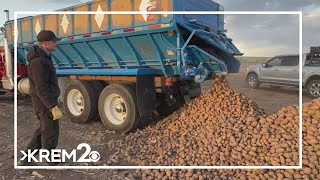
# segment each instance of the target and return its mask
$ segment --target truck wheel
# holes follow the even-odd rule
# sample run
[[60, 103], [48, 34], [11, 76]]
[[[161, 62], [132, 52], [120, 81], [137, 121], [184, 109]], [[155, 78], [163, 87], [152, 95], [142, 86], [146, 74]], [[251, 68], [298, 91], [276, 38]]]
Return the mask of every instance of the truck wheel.
[[72, 122], [80, 123], [84, 123], [95, 119], [98, 113], [98, 107], [97, 109], [98, 99], [98, 95], [93, 87], [90, 83], [91, 82], [81, 81], [71, 81], [68, 85], [66, 89], [66, 91], [64, 95], [64, 104], [65, 110]]
[[307, 88], [308, 93], [311, 98], [319, 98], [320, 96], [320, 80], [312, 80], [312, 81], [308, 83]]
[[250, 73], [250, 75], [249, 73], [246, 79], [247, 84], [250, 88], [254, 88], [254, 89], [259, 87], [260, 84], [258, 80], [258, 76], [254, 73]]
[[112, 130], [121, 133], [126, 133], [135, 129], [136, 129], [139, 123], [139, 116], [136, 98], [135, 88], [127, 84], [120, 83], [118, 84], [112, 84], [106, 87], [102, 92], [99, 98], [98, 108], [101, 120], [107, 129]]

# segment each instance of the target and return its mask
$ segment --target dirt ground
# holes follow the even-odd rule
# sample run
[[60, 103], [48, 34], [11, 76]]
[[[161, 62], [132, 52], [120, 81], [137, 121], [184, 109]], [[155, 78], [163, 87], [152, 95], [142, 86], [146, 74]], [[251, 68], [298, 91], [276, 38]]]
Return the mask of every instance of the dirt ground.
[[[124, 175], [129, 171], [93, 170], [14, 170], [13, 165], [13, 141], [13, 129], [14, 125], [13, 120], [13, 97], [10, 93], [9, 95], [0, 96], [0, 118], [1, 122], [0, 127], [0, 180], [5, 179], [64, 179], [83, 179], [125, 179]], [[106, 165], [110, 156], [113, 152], [116, 144], [121, 142], [125, 135], [114, 134], [113, 132], [107, 131], [99, 121], [93, 122], [86, 124], [76, 124], [71, 122], [65, 117], [60, 120], [60, 138], [58, 148], [66, 149], [68, 153], [73, 149], [75, 149], [79, 143], [88, 143], [92, 149], [99, 152], [101, 157], [99, 162], [93, 164], [77, 163], [68, 162], [62, 165]], [[258, 89], [251, 89], [245, 86], [245, 69], [247, 65], [252, 63], [242, 63], [241, 73], [237, 74], [229, 74], [228, 79], [229, 83], [232, 88], [254, 100], [259, 105], [264, 109], [266, 113], [271, 114], [285, 106], [299, 103], [298, 88], [284, 88], [277, 89], [264, 85]], [[29, 97], [20, 97], [18, 103], [18, 150], [24, 150], [34, 131], [38, 126], [38, 121], [35, 117], [31, 101]], [[211, 87], [211, 82], [205, 82], [202, 87], [204, 91]], [[304, 95], [302, 100], [305, 102], [312, 100]], [[120, 165], [131, 165], [120, 161]]]

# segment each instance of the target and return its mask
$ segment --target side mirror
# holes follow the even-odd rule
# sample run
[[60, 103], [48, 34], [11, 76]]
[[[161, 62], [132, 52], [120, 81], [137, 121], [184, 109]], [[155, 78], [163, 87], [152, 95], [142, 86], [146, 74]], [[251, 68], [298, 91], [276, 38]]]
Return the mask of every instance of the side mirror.
[[265, 63], [261, 65], [263, 66], [261, 67], [268, 68], [273, 67], [270, 65]]

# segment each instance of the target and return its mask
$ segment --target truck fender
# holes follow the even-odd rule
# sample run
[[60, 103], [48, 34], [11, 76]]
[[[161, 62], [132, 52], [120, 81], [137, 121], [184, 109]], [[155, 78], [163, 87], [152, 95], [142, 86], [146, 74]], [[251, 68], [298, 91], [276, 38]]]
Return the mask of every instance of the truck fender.
[[137, 75], [136, 88], [136, 92], [137, 104], [140, 116], [141, 117], [148, 115], [154, 111], [156, 107], [156, 92], [155, 87], [154, 76], [152, 75], [139, 75], [138, 77]]

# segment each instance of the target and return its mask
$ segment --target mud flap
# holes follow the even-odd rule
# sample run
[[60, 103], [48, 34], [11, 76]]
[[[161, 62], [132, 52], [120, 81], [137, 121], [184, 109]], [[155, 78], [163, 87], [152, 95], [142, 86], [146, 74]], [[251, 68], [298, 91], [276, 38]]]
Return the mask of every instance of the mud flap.
[[154, 76], [152, 75], [139, 75], [141, 76], [137, 76], [136, 87], [136, 92], [137, 104], [140, 115], [142, 117], [151, 113], [155, 110], [156, 106], [156, 93], [155, 89]]

